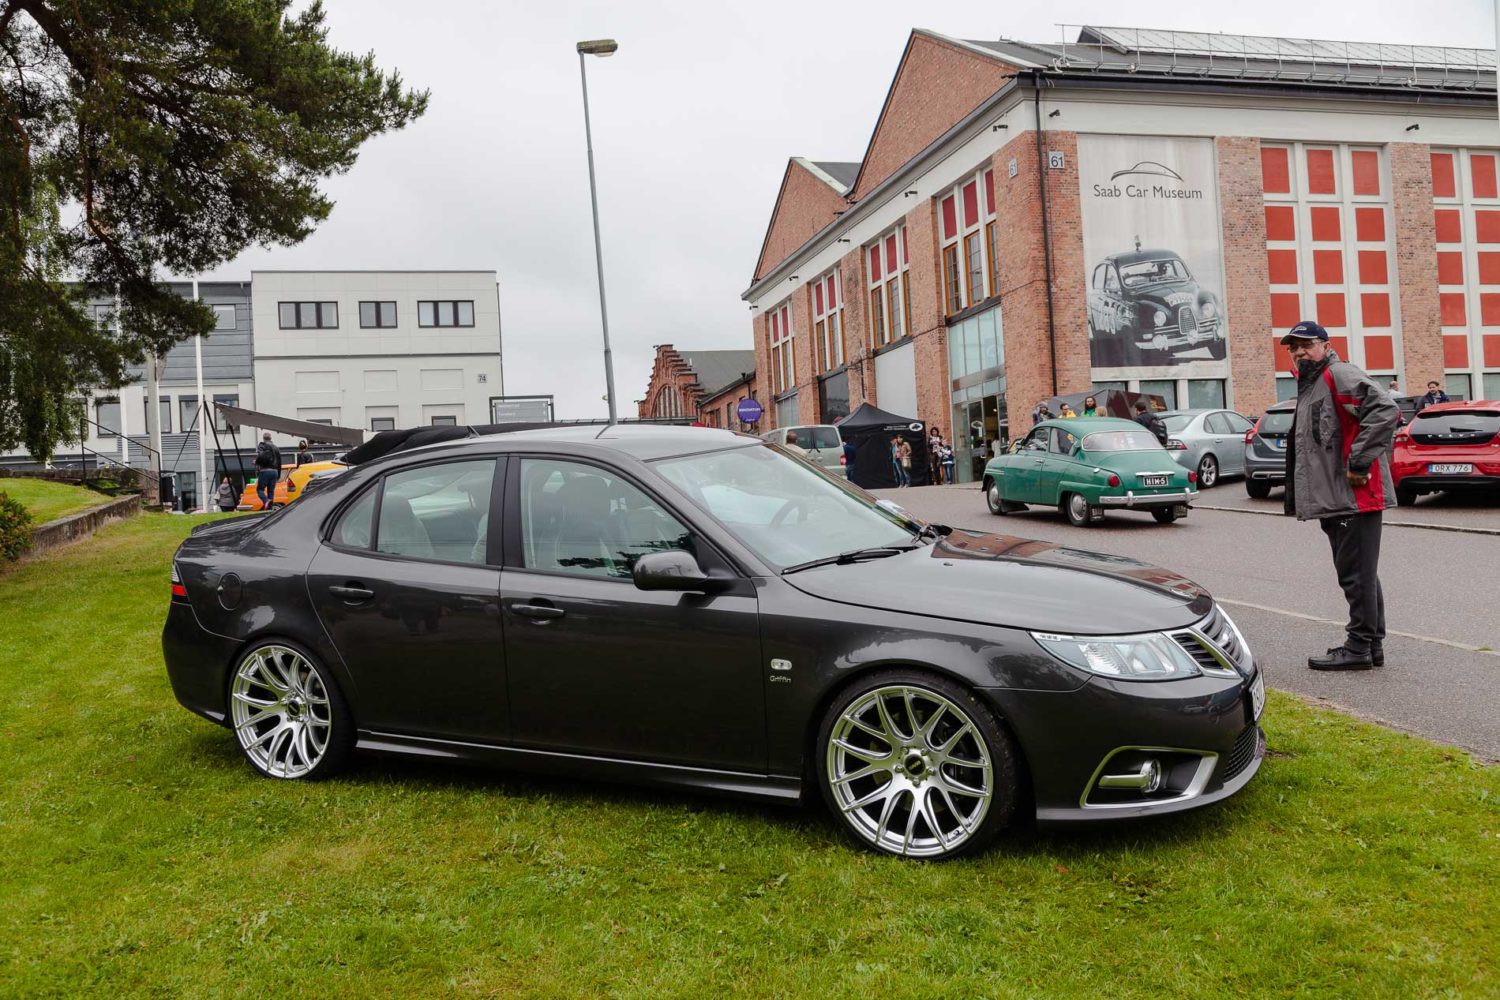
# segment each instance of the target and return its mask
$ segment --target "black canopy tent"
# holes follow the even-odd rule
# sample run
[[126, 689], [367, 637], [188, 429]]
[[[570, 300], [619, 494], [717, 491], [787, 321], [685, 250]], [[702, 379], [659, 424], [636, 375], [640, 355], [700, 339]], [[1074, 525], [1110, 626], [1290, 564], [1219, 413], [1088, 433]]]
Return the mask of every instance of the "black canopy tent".
[[929, 481], [926, 428], [923, 421], [890, 413], [865, 402], [837, 424], [846, 449], [851, 452], [847, 468], [850, 481], [866, 489], [890, 488], [897, 485], [891, 452], [892, 438], [901, 437], [911, 446], [910, 485], [926, 485]]

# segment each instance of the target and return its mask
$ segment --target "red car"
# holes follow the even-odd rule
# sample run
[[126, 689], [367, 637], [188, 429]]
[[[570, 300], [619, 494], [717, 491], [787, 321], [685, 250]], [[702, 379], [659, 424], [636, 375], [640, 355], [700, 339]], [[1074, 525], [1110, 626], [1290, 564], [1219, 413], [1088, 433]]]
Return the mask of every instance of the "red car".
[[1467, 401], [1435, 404], [1424, 409], [1396, 433], [1391, 466], [1398, 504], [1410, 507], [1421, 493], [1480, 488], [1500, 489], [1500, 401]]

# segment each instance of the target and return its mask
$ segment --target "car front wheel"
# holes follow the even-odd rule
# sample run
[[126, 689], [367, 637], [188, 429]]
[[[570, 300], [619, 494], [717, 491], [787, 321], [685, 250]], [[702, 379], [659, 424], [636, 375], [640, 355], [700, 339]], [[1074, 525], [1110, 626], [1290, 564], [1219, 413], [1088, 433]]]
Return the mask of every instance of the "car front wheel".
[[1200, 460], [1198, 467], [1198, 485], [1200, 489], [1211, 488], [1217, 484], [1219, 476], [1219, 467], [1216, 459], [1213, 455], [1205, 454]]
[[242, 753], [260, 774], [271, 778], [315, 780], [333, 774], [346, 762], [355, 742], [354, 724], [334, 681], [312, 656], [287, 643], [276, 642], [255, 647], [242, 658], [234, 674], [229, 695], [230, 720]]
[[1001, 499], [997, 483], [990, 481], [987, 485], [985, 493], [988, 507], [990, 512], [995, 515], [1002, 515], [1006, 513], [1004, 501]]
[[819, 732], [818, 774], [820, 786], [832, 812], [858, 841], [879, 852], [911, 858], [947, 859], [982, 849], [1014, 817], [1019, 791], [1016, 758], [1009, 739], [989, 709], [970, 691], [950, 680], [918, 671], [898, 670], [873, 674], [851, 687], [830, 706]]

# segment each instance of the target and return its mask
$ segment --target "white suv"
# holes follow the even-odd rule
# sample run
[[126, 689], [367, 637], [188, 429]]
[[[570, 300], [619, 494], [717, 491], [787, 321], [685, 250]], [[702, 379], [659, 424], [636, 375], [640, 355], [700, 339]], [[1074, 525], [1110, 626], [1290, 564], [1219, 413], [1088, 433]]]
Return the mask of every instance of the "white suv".
[[761, 435], [764, 439], [773, 443], [785, 445], [789, 434], [795, 433], [797, 446], [806, 451], [808, 460], [820, 466], [831, 474], [847, 478], [842, 438], [835, 425], [804, 425], [776, 429]]

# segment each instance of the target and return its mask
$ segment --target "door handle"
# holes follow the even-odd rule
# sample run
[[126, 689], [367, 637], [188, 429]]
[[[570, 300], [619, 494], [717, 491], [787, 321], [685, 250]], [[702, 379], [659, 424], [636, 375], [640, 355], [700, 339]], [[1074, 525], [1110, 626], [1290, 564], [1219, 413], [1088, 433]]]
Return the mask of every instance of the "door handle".
[[376, 595], [373, 591], [357, 583], [352, 582], [347, 585], [334, 585], [329, 587], [329, 592], [333, 595], [340, 598], [349, 603], [358, 603], [370, 600]]
[[520, 603], [510, 604], [510, 610], [517, 615], [536, 620], [547, 620], [560, 618], [564, 616], [564, 610], [550, 605], [540, 605]]

